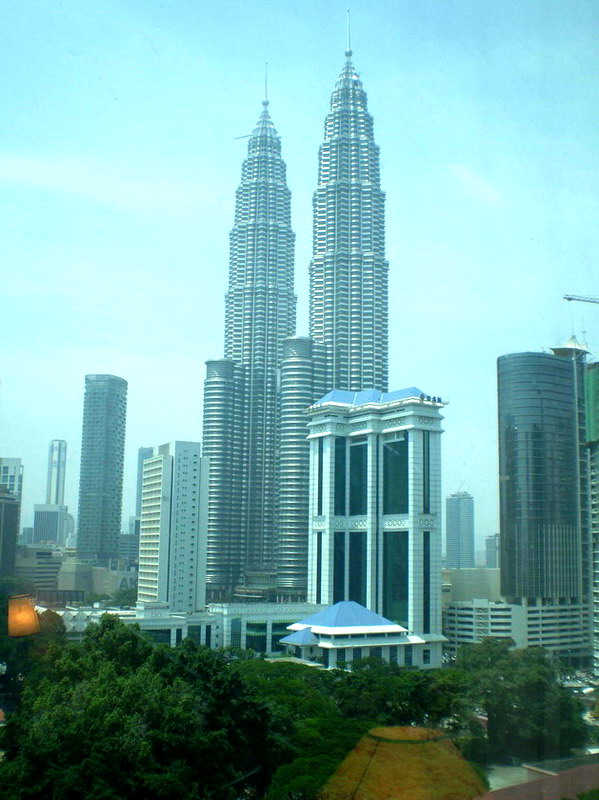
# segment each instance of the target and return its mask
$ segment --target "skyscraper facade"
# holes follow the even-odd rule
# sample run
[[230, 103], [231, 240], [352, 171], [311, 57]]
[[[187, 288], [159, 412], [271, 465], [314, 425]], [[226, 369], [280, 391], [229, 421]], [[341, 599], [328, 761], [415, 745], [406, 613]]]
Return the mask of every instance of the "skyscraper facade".
[[355, 392], [333, 390], [309, 408], [309, 438], [310, 443], [309, 602], [329, 604], [352, 600], [409, 629], [410, 633], [432, 645], [435, 666], [441, 664], [441, 441], [442, 403], [439, 398], [428, 398], [416, 388], [384, 393], [374, 390]]
[[585, 372], [585, 395], [587, 422], [586, 431], [586, 437], [589, 460], [591, 534], [593, 558], [593, 608], [594, 650], [593, 657], [595, 673], [599, 674], [599, 362], [587, 364]]
[[451, 568], [471, 568], [475, 567], [474, 544], [474, 498], [467, 492], [457, 492], [446, 498], [446, 567]]
[[500, 480], [501, 587], [505, 598], [559, 599], [588, 597], [590, 577], [589, 520], [587, 470], [586, 466], [583, 370], [586, 351], [574, 343], [569, 348], [555, 348], [553, 353], [518, 353], [498, 358], [499, 452]]
[[387, 390], [388, 358], [388, 264], [385, 258], [385, 196], [380, 187], [379, 150], [374, 140], [373, 122], [367, 108], [367, 97], [352, 61], [352, 51], [347, 50], [345, 65], [333, 91], [324, 126], [324, 140], [319, 149], [318, 184], [313, 199], [313, 255], [310, 267], [310, 336], [325, 346], [325, 384], [327, 391], [334, 388], [356, 391], [367, 388]]
[[385, 196], [380, 187], [379, 151], [374, 139], [372, 118], [367, 109], [367, 97], [352, 61], [352, 52], [348, 49], [344, 67], [334, 88], [324, 126], [324, 139], [319, 150], [318, 183], [313, 199], [313, 252], [310, 268], [310, 340], [298, 338], [288, 340], [281, 371], [282, 434], [280, 448], [280, 463], [277, 583], [280, 591], [304, 597], [307, 585], [309, 465], [309, 447], [306, 437], [306, 407], [332, 389], [357, 391], [370, 388], [386, 391], [388, 376], [388, 264], [385, 257]]
[[189, 613], [203, 609], [205, 602], [207, 487], [207, 459], [202, 459], [200, 443], [176, 441], [153, 449], [152, 456], [143, 460], [142, 497], [139, 555], [138, 600], [148, 602], [167, 602], [174, 613]]
[[293, 289], [294, 235], [291, 228], [290, 193], [286, 183], [286, 168], [281, 156], [281, 142], [273, 124], [265, 100], [259, 121], [250, 139], [236, 198], [234, 224], [230, 236], [229, 285], [226, 297], [224, 359], [208, 362], [204, 396], [203, 452], [210, 460], [207, 581], [213, 597], [229, 598], [237, 585], [251, 581], [248, 576], [273, 573], [275, 555], [279, 420], [278, 372], [280, 367], [284, 340], [294, 334], [296, 300]]
[[126, 416], [127, 382], [119, 377], [104, 374], [86, 375], [83, 418], [78, 521], [77, 554], [83, 560], [104, 564], [117, 557], [121, 522], [123, 473]]
[[66, 461], [67, 443], [63, 440], [51, 440], [49, 447], [46, 500], [46, 505], [55, 505], [60, 506], [64, 505], [64, 494], [66, 467]]

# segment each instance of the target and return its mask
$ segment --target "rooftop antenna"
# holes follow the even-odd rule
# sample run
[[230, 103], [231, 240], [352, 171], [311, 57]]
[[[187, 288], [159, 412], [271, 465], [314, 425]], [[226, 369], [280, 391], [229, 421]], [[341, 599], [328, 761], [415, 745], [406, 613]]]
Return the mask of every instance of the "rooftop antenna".
[[268, 105], [268, 61], [265, 61], [265, 65], [264, 86], [264, 98], [263, 105], [266, 106]]
[[352, 56], [351, 41], [351, 17], [350, 8], [347, 8], [347, 48], [345, 54], [348, 58]]

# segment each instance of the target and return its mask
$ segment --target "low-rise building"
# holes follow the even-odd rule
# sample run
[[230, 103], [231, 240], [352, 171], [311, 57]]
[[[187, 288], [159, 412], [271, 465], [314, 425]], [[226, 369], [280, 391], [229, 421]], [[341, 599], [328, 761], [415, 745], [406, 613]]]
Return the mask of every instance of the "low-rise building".
[[444, 633], [447, 639], [444, 650], [450, 655], [455, 655], [459, 646], [479, 642], [488, 637], [513, 639], [516, 648], [541, 646], [551, 651], [561, 658], [567, 660], [582, 656], [588, 646], [588, 640], [585, 634], [585, 626], [589, 624], [590, 609], [586, 604], [540, 605], [508, 603], [504, 601], [494, 602], [480, 598], [467, 601], [452, 602], [444, 609]]

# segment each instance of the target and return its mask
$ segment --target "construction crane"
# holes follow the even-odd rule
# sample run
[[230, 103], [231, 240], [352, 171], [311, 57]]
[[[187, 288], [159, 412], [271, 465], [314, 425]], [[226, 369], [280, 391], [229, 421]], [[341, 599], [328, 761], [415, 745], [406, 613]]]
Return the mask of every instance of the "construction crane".
[[566, 295], [562, 298], [568, 301], [578, 301], [582, 302], [595, 303], [599, 304], [599, 298], [586, 296]]

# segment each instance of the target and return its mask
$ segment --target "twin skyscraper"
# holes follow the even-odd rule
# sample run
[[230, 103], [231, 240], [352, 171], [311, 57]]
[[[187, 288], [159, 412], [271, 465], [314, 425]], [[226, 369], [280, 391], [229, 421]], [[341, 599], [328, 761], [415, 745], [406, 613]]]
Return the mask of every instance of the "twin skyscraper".
[[226, 297], [224, 359], [208, 361], [204, 393], [203, 455], [210, 457], [210, 473], [207, 532], [207, 586], [209, 599], [258, 598], [303, 599], [307, 590], [309, 466], [306, 408], [332, 389], [355, 391], [373, 388], [386, 392], [388, 372], [388, 264], [385, 258], [384, 225], [385, 196], [380, 187], [379, 155], [365, 93], [348, 49], [345, 64], [334, 89], [319, 152], [318, 183], [313, 200], [313, 254], [310, 266], [310, 337], [296, 337], [296, 297], [294, 293], [294, 235], [291, 225], [290, 197], [280, 139], [271, 120], [267, 100], [250, 140], [236, 199], [234, 224], [230, 236], [229, 288]]

